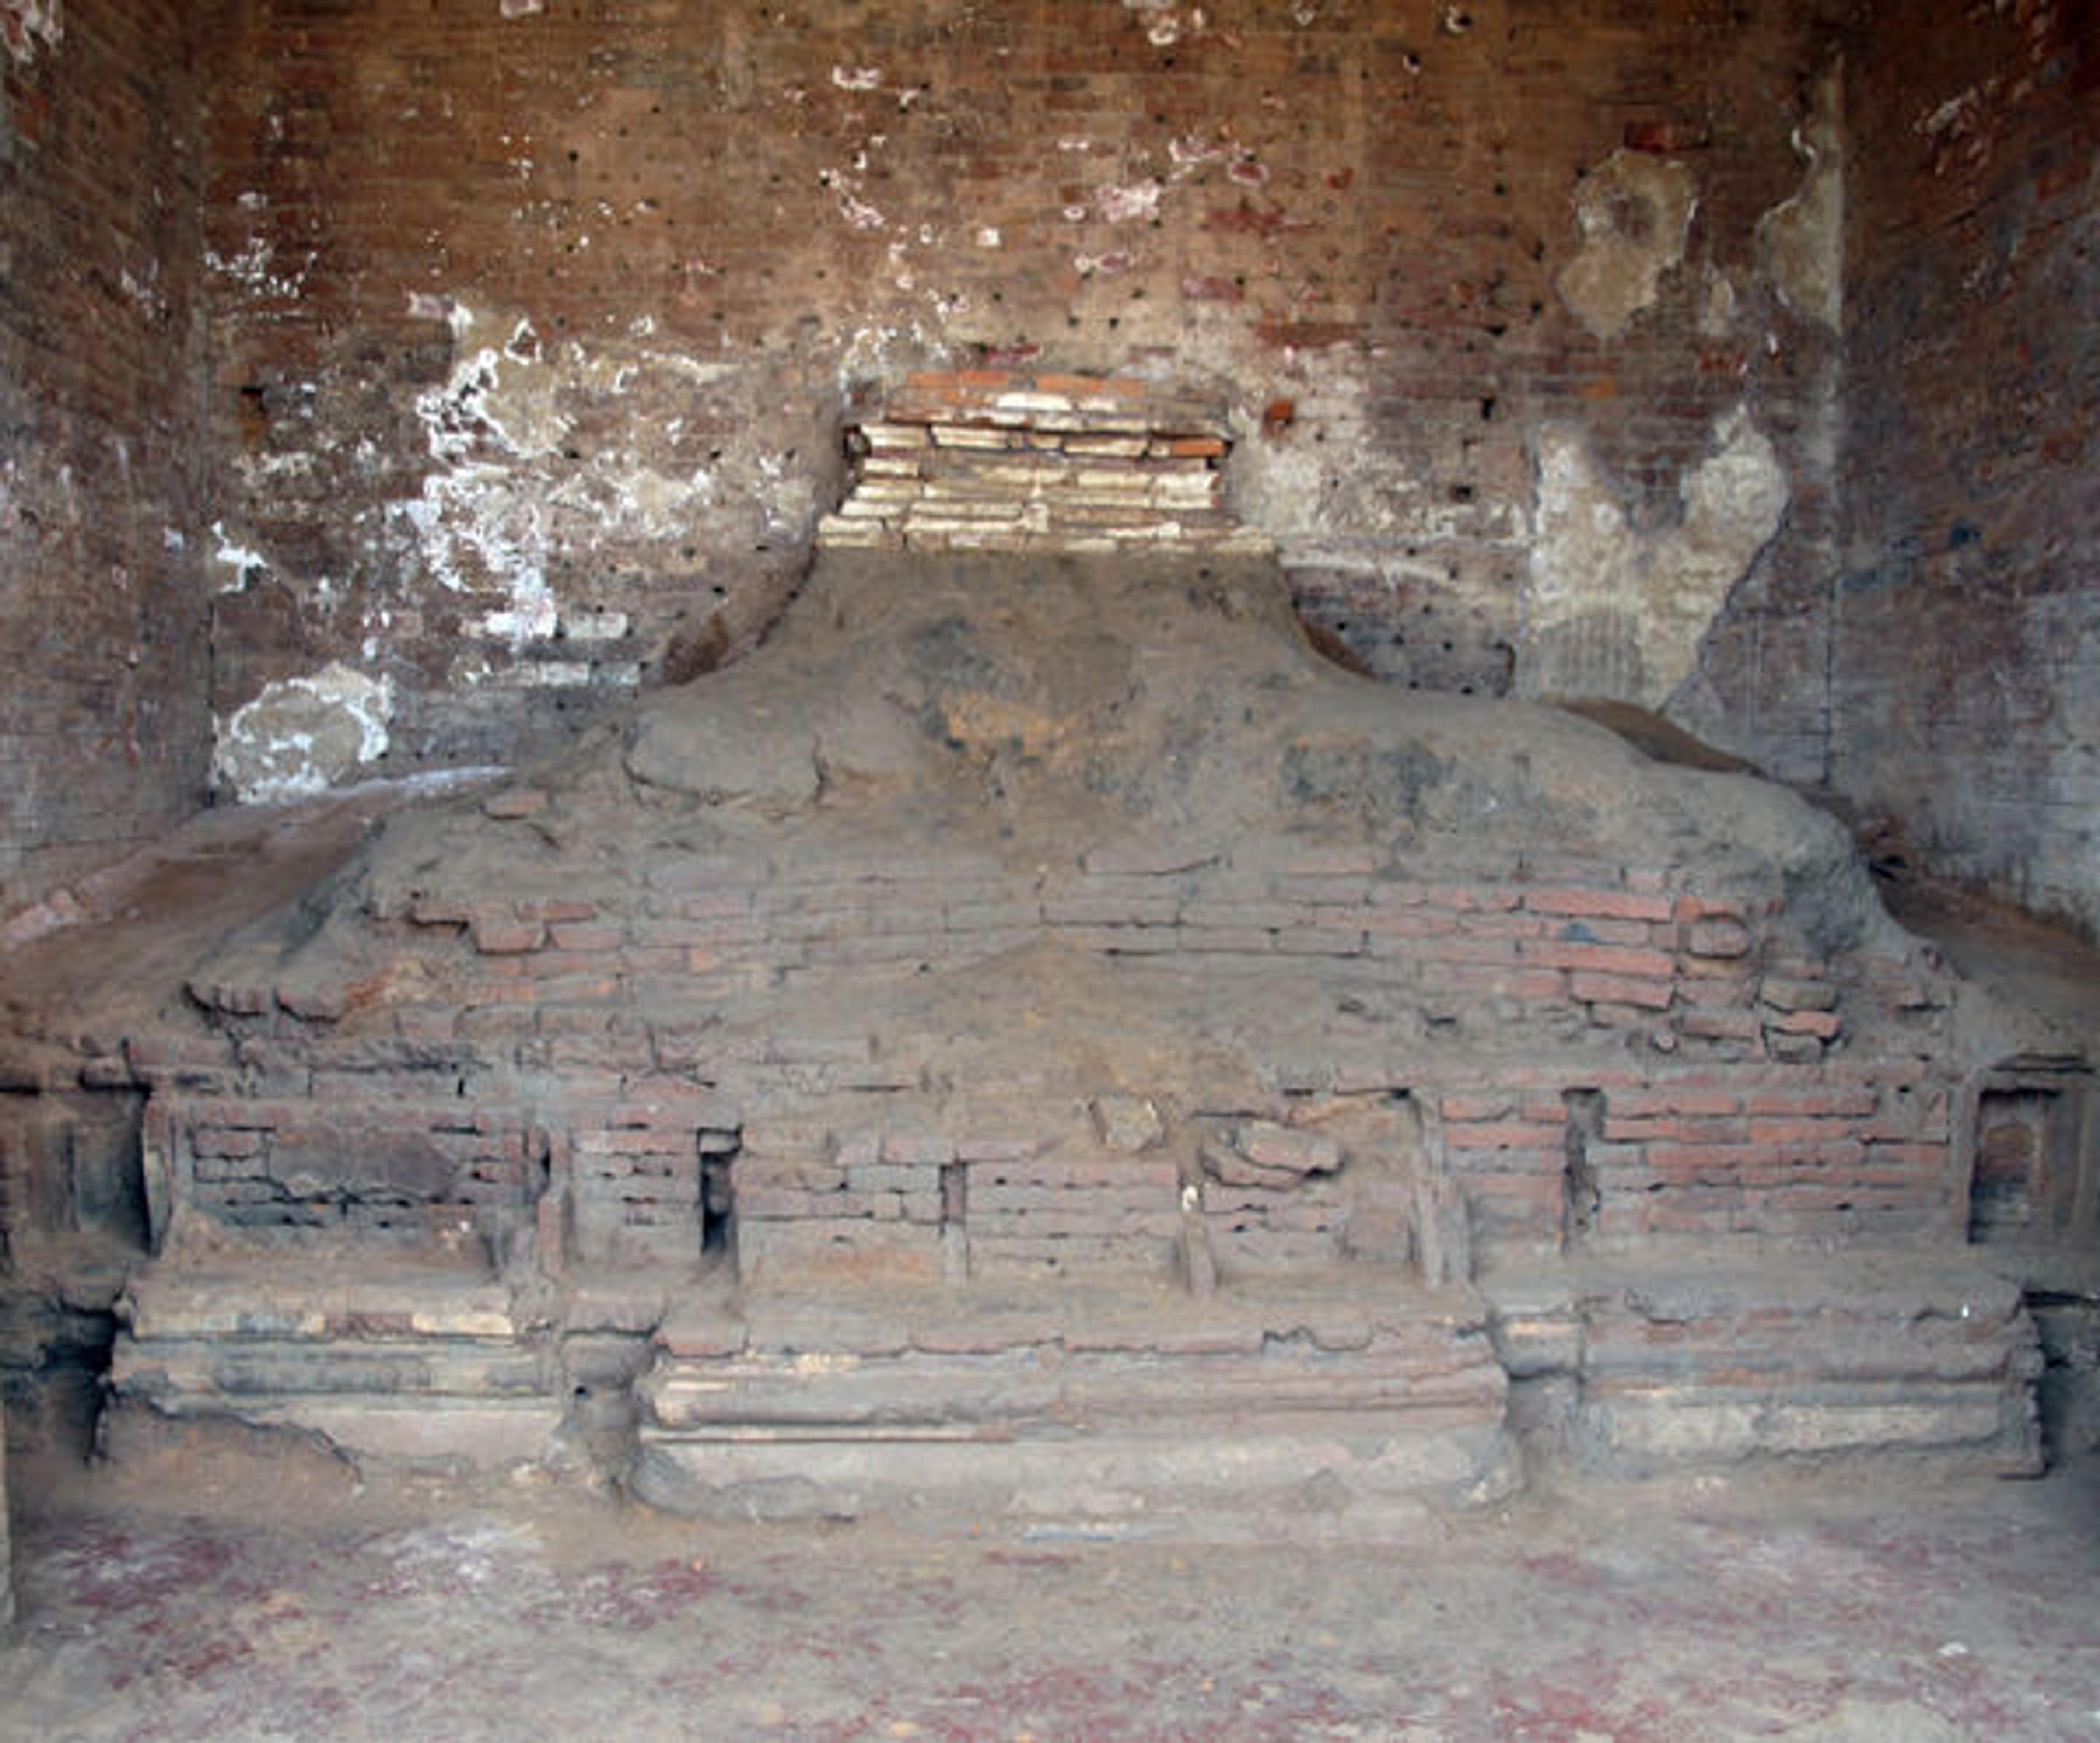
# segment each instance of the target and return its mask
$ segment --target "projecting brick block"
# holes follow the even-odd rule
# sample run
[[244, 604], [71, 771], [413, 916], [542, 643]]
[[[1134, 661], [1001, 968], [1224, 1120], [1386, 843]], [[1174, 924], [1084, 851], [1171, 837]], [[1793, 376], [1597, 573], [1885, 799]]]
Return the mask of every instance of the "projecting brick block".
[[1340, 1167], [1342, 1160], [1341, 1145], [1326, 1134], [1298, 1130], [1262, 1122], [1249, 1122], [1241, 1126], [1236, 1133], [1235, 1147], [1256, 1166], [1301, 1175], [1330, 1174]]
[[1767, 975], [1759, 986], [1760, 1001], [1771, 1008], [1784, 1012], [1829, 1011], [1838, 1003], [1838, 990], [1824, 981]]
[[1632, 978], [1629, 977], [1578, 973], [1571, 976], [1570, 990], [1573, 998], [1586, 1004], [1626, 1005], [1648, 1010], [1666, 1010], [1673, 1002], [1674, 992], [1670, 982]]
[[1684, 948], [1693, 955], [1712, 959], [1737, 960], [1748, 955], [1754, 942], [1749, 931], [1740, 922], [1731, 920], [1710, 920], [1694, 923], [1685, 929]]

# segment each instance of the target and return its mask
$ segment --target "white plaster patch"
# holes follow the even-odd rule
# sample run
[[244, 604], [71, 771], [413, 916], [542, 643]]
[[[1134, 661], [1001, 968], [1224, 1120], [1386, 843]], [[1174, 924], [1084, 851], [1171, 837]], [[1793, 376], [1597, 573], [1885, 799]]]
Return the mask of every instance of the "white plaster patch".
[[1162, 188], [1158, 180], [1148, 178], [1133, 183], [1105, 186], [1096, 192], [1095, 208], [1102, 221], [1114, 223], [1149, 222], [1158, 217]]
[[1082, 279], [1095, 276], [1114, 276], [1129, 271], [1135, 263], [1135, 257], [1127, 250], [1114, 250], [1101, 255], [1079, 254], [1074, 258], [1074, 269]]
[[261, 554], [252, 548], [238, 544], [227, 533], [223, 522], [214, 522], [210, 531], [218, 543], [211, 560], [231, 571], [229, 576], [220, 583], [219, 592], [238, 592], [244, 588], [250, 571], [266, 571], [269, 565]]
[[527, 320], [489, 323], [508, 333], [502, 347], [465, 346], [478, 320], [465, 304], [448, 303], [447, 318], [461, 348], [447, 382], [416, 401], [434, 461], [416, 499], [393, 505], [390, 513], [420, 553], [429, 574], [449, 591], [488, 601], [488, 607], [470, 621], [474, 633], [516, 650], [557, 637], [564, 615], [548, 575], [562, 542], [556, 524], [589, 524], [608, 535], [653, 539], [677, 536], [717, 501], [717, 479], [704, 468], [677, 476], [648, 465], [623, 445], [578, 457], [567, 448], [580, 408], [634, 392], [646, 375], [670, 374], [696, 386], [717, 381], [728, 366], [674, 354], [638, 354], [622, 343], [593, 351], [575, 341], [549, 348]]
[[276, 802], [311, 796], [344, 783], [386, 751], [394, 704], [390, 681], [371, 677], [336, 662], [314, 673], [274, 682], [249, 704], [216, 721], [212, 779], [243, 803]]
[[311, 250], [298, 267], [285, 271], [276, 266], [273, 246], [263, 237], [251, 237], [238, 254], [228, 256], [207, 249], [203, 258], [209, 269], [235, 281], [253, 296], [294, 300], [303, 293], [306, 280], [319, 255]]
[[33, 62], [39, 49], [56, 50], [64, 41], [64, 0], [7, 0], [0, 8], [0, 33], [16, 64], [24, 66]]
[[1613, 339], [1656, 300], [1661, 276], [1681, 262], [1696, 202], [1694, 178], [1688, 165], [1621, 148], [1591, 171], [1577, 187], [1572, 200], [1582, 240], [1580, 250], [1555, 278], [1560, 296], [1595, 337]]
[[1710, 264], [1705, 270], [1698, 303], [1696, 326], [1702, 337], [1716, 340], [1727, 338], [1734, 329], [1738, 300], [1736, 287], [1726, 271]]
[[629, 632], [629, 620], [626, 613], [615, 611], [562, 614], [558, 632], [562, 638], [571, 642], [595, 644], [617, 642]]
[[1755, 232], [1759, 262], [1789, 308], [1834, 332], [1842, 330], [1844, 205], [1842, 121], [1842, 62], [1834, 62], [1819, 80], [1812, 113], [1793, 142], [1808, 165], [1800, 190], [1762, 217]]
[[123, 292], [148, 319], [163, 323], [169, 318], [171, 306], [160, 289], [160, 263], [157, 259], [147, 262], [140, 275], [135, 275], [127, 267], [120, 271], [120, 283]]
[[1226, 142], [1204, 139], [1201, 135], [1191, 135], [1169, 141], [1168, 157], [1177, 176], [1185, 176], [1212, 162], [1230, 157], [1237, 148]]
[[1700, 642], [1736, 585], [1776, 532], [1791, 496], [1788, 479], [1771, 443], [1739, 407], [1715, 422], [1710, 455], [1679, 481], [1680, 514], [1675, 525], [1650, 532], [1635, 527], [1616, 488], [1599, 466], [1579, 429], [1549, 425], [1539, 437], [1537, 536], [1524, 598], [1524, 636], [1517, 676], [1519, 692], [1528, 695], [1605, 696], [1659, 709], [1696, 668]]

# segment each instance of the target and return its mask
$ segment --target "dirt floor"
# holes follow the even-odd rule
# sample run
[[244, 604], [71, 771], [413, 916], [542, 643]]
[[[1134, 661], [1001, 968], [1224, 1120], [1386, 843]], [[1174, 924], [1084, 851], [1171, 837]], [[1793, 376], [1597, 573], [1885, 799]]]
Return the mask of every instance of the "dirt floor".
[[704, 1525], [571, 1494], [384, 1489], [224, 1456], [187, 1474], [148, 1462], [71, 1475], [18, 1471], [15, 1558], [22, 1616], [0, 1650], [0, 1736], [25, 1739], [848, 1738], [1312, 1738], [1684, 1740], [1773, 1736], [1882, 1743], [2100, 1737], [2100, 1639], [2091, 1603], [2100, 1573], [2100, 1470], [2087, 1465], [2036, 1482], [1951, 1484], [1890, 1473], [1767, 1472], [1540, 1494], [1410, 1541], [1330, 1551], [1082, 1538], [964, 1520], [938, 1533], [884, 1525]]

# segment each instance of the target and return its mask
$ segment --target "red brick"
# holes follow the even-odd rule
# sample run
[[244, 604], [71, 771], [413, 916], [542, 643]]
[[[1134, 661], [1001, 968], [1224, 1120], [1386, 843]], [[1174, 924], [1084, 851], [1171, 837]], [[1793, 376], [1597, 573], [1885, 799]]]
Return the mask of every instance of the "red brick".
[[1451, 1149], [1509, 1149], [1558, 1146], [1564, 1141], [1564, 1125], [1504, 1119], [1482, 1123], [1464, 1122], [1446, 1127], [1445, 1143]]
[[1606, 1098], [1608, 1111], [1630, 1118], [1647, 1118], [1672, 1114], [1710, 1117], [1732, 1115], [1743, 1110], [1743, 1097], [1736, 1091], [1665, 1083], [1649, 1088], [1612, 1091]]
[[1836, 1013], [1825, 1011], [1799, 1011], [1788, 1013], [1767, 1024], [1767, 1028], [1783, 1034], [1807, 1035], [1826, 1040], [1835, 1038], [1843, 1028], [1842, 1020]]
[[1577, 973], [1571, 977], [1570, 990], [1573, 997], [1582, 1003], [1627, 1005], [1646, 1010], [1668, 1009], [1674, 995], [1670, 982], [1594, 973]]
[[1667, 894], [1577, 889], [1528, 889], [1523, 896], [1524, 907], [1535, 913], [1576, 918], [1591, 916], [1646, 921], [1668, 921], [1675, 912], [1675, 902]]
[[500, 913], [478, 914], [472, 922], [471, 933], [475, 949], [483, 955], [493, 955], [529, 953], [541, 949], [546, 939], [545, 927], [537, 920], [525, 920]]
[[1613, 946], [1570, 943], [1554, 939], [1524, 944], [1522, 953], [1528, 961], [1544, 966], [1592, 971], [1599, 974], [1666, 980], [1674, 974], [1674, 960], [1663, 952]]

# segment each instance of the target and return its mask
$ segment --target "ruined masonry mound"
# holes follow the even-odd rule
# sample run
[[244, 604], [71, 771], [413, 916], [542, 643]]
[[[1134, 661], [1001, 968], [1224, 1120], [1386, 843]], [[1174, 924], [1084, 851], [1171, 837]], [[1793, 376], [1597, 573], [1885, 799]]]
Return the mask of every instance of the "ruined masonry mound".
[[[1619, 1366], [1594, 1438], [1641, 1435], [1639, 1314], [1608, 1281], [1497, 1308], [1497, 1281], [1677, 1243], [1750, 1269], [1771, 1238], [1838, 1247], [1934, 1238], [1954, 1221], [1949, 991], [1883, 916], [1840, 831], [1785, 793], [1744, 777], [1661, 768], [1599, 729], [1542, 709], [1402, 695], [1324, 664], [1306, 646], [1273, 562], [1212, 553], [1140, 560], [832, 549], [757, 655], [646, 705], [631, 724], [483, 797], [394, 821], [347, 872], [198, 973], [210, 1035], [171, 1045], [148, 1114], [160, 1265], [135, 1291], [119, 1388], [165, 1410], [229, 1407], [377, 1450], [533, 1456], [580, 1428], [575, 1396], [641, 1379], [630, 1473], [654, 1499], [695, 1510], [889, 1505], [924, 1483], [999, 1498], [1061, 1472], [1113, 1494], [1286, 1489], [1324, 1472], [1352, 1494], [1493, 1490], [1507, 1476], [1505, 1360], [1581, 1379], [1586, 1324]], [[1674, 1370], [1725, 1450], [1787, 1436], [1957, 1445], [2014, 1467], [2032, 1460], [2018, 1304], [1971, 1290], [1992, 1311], [1952, 1322], [1963, 1357], [1894, 1339], [1833, 1391], [1811, 1358], [1771, 1370], [1819, 1400], [1789, 1415], [1694, 1339]], [[929, 1436], [978, 1450], [884, 1462]], [[1328, 1435], [1308, 1471], [1302, 1422]]]

